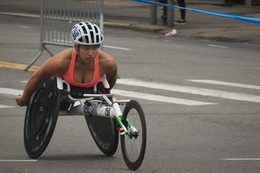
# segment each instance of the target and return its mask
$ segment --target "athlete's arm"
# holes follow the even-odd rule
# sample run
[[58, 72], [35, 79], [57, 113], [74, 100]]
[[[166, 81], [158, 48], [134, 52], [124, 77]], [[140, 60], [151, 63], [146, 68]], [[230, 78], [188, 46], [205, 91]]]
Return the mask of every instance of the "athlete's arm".
[[117, 78], [117, 64], [114, 58], [106, 53], [100, 50], [99, 51], [99, 55], [102, 56], [103, 62], [102, 61], [102, 66], [104, 73], [105, 74], [106, 74], [107, 79], [110, 86], [110, 88], [111, 90], [114, 86], [116, 82]]
[[109, 82], [110, 88], [111, 89], [113, 88], [116, 82], [117, 78], [117, 65], [115, 61], [112, 61], [110, 65], [111, 67], [106, 74], [108, 82]]
[[72, 51], [71, 48], [60, 53], [46, 61], [30, 78], [27, 83], [24, 89], [23, 95], [21, 96], [16, 96], [16, 101], [19, 106], [28, 106], [32, 95], [37, 88], [41, 81], [43, 81], [49, 78], [54, 75], [58, 74], [62, 74], [66, 73], [67, 70], [69, 65], [69, 61], [68, 59], [71, 54]]

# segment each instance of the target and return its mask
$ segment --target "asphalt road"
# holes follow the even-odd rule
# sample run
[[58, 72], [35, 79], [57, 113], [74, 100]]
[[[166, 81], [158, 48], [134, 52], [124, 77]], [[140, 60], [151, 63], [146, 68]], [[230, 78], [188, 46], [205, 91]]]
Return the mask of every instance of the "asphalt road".
[[[119, 64], [119, 79], [115, 89], [126, 90], [126, 96], [114, 94], [116, 98], [128, 98], [138, 100], [144, 109], [146, 116], [148, 135], [147, 148], [144, 161], [138, 172], [182, 172], [199, 173], [203, 172], [222, 173], [242, 173], [246, 172], [255, 173], [260, 172], [260, 119], [259, 114], [260, 90], [260, 61], [259, 57], [260, 51], [256, 45], [237, 43], [228, 43], [185, 39], [179, 38], [166, 38], [160, 34], [111, 29], [106, 28], [105, 33], [105, 51], [113, 56]], [[23, 90], [26, 81], [32, 73], [12, 68], [3, 67], [3, 63], [1, 62], [0, 72], [0, 125], [1, 129], [0, 138], [0, 173], [38, 173], [45, 172], [52, 173], [75, 172], [79, 173], [88, 172], [130, 172], [125, 165], [121, 153], [120, 146], [114, 157], [106, 157], [99, 150], [91, 137], [83, 116], [71, 117], [59, 117], [53, 137], [47, 149], [39, 159], [33, 160], [29, 159], [24, 149], [23, 140], [23, 128], [25, 108], [16, 107], [14, 100], [14, 92], [2, 92], [8, 89]], [[28, 64], [38, 52], [39, 44], [39, 19], [15, 17], [0, 15], [0, 31], [1, 35], [0, 44], [0, 61], [21, 64]], [[49, 55], [45, 52], [34, 65], [38, 66], [48, 59]], [[60, 51], [65, 47], [48, 46], [54, 54]], [[130, 94], [135, 91], [135, 96]]]

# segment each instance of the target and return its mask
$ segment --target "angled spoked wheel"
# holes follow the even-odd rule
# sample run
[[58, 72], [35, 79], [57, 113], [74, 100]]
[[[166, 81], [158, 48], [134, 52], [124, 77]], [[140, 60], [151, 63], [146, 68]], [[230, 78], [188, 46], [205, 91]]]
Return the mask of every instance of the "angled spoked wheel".
[[[87, 122], [88, 127], [93, 138], [95, 142], [98, 147], [105, 155], [110, 156], [114, 155], [117, 150], [118, 146], [118, 140], [119, 140], [117, 127], [117, 123], [115, 118], [99, 116], [90, 116], [86, 115], [85, 118]], [[109, 93], [109, 91], [104, 88], [100, 82], [98, 86], [100, 93]]]
[[[126, 135], [121, 135], [120, 142], [121, 140], [121, 147], [124, 160], [129, 169], [134, 170], [138, 169], [141, 165], [145, 154], [146, 144], [147, 133], [146, 130], [146, 125], [144, 113], [141, 106], [137, 101], [133, 100], [131, 100], [131, 101], [127, 103], [123, 113], [123, 116], [122, 121], [130, 134], [132, 134], [130, 136]], [[130, 124], [133, 126], [138, 130], [138, 135], [137, 133], [133, 133], [126, 120], [127, 120], [132, 123]]]
[[91, 134], [95, 142], [98, 147], [105, 155], [110, 156], [115, 155], [113, 154], [117, 151], [118, 143], [118, 133], [116, 124], [116, 120], [113, 118], [109, 118], [98, 116], [88, 116], [86, 115], [85, 117]]
[[60, 92], [57, 88], [56, 82], [56, 78], [54, 75], [53, 77], [43, 82], [39, 85], [32, 98], [30, 104], [27, 108], [25, 117], [24, 128], [24, 141], [25, 149], [27, 153], [30, 158], [36, 158], [40, 156], [44, 152], [47, 147], [49, 143], [56, 125], [57, 120], [59, 111], [60, 102], [59, 97], [60, 99]]

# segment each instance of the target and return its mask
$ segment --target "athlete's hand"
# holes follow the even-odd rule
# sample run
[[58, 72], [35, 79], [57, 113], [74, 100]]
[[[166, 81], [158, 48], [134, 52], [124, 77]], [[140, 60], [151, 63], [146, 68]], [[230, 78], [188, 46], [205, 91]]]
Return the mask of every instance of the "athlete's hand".
[[21, 95], [19, 95], [15, 97], [17, 105], [22, 106], [27, 106], [30, 104], [28, 103], [23, 100]]

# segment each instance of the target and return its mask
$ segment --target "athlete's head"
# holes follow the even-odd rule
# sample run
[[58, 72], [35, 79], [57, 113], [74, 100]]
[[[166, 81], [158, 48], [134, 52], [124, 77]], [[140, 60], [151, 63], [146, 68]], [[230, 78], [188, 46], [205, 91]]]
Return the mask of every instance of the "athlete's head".
[[74, 47], [77, 52], [77, 54], [84, 62], [93, 61], [97, 54], [98, 53], [98, 49], [100, 45], [104, 40], [103, 34], [101, 30], [96, 24], [89, 22], [81, 22], [79, 23], [74, 25], [72, 29], [71, 34], [74, 43]]
[[74, 44], [81, 45], [91, 46], [92, 45], [100, 45], [104, 40], [103, 33], [101, 29], [95, 24], [90, 22], [82, 22], [75, 24], [72, 29], [71, 34]]

